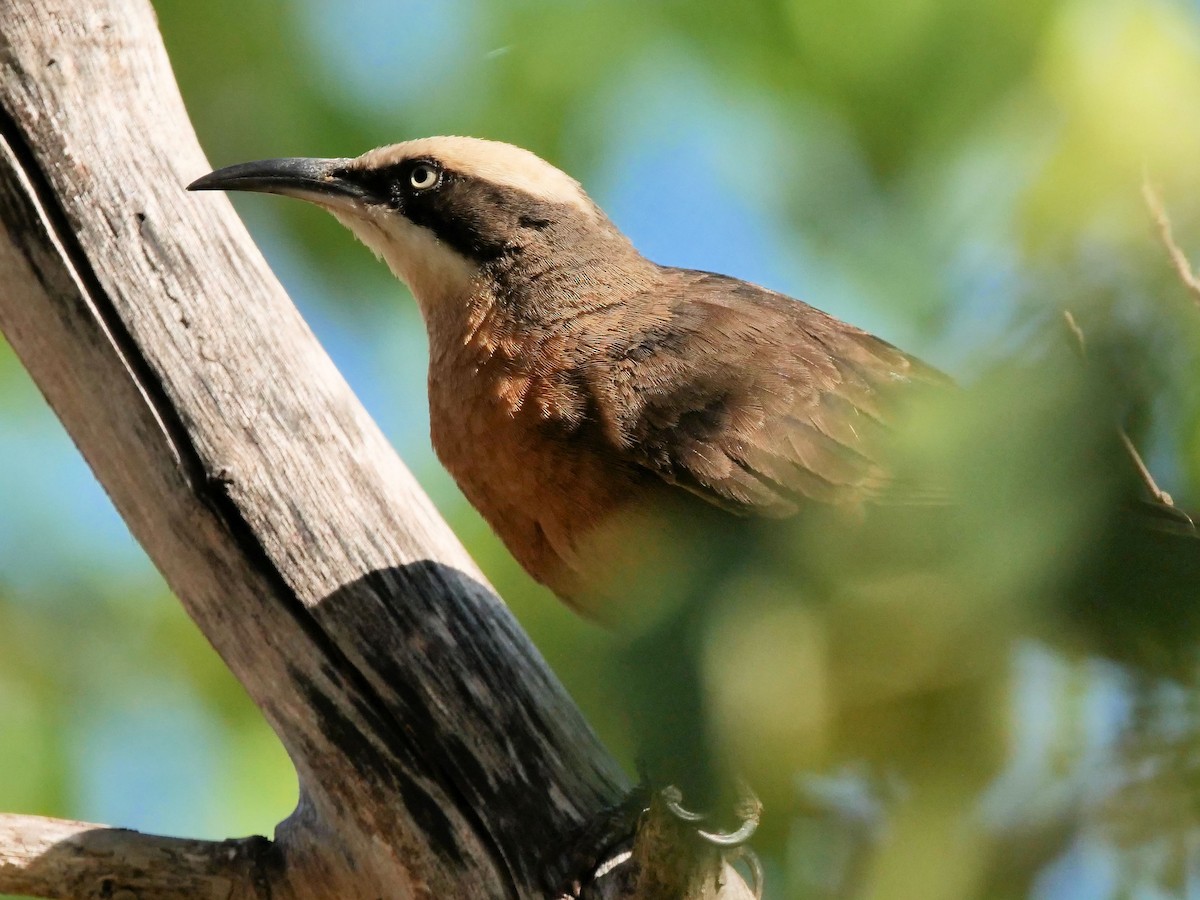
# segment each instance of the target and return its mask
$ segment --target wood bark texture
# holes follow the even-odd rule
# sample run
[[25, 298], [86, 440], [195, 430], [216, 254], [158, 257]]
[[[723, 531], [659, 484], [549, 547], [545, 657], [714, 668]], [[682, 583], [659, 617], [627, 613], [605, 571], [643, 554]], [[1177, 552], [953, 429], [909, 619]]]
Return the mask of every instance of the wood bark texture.
[[[221, 842], [188, 841], [33, 817], [0, 816], [0, 890], [63, 898], [520, 898], [542, 896], [542, 862], [567, 836], [622, 796], [628, 785], [585, 721], [348, 388], [272, 275], [224, 196], [186, 194], [184, 185], [210, 169], [187, 119], [149, 4], [143, 0], [0, 0], [0, 327], [127, 522], [187, 610], [266, 716], [297, 768], [301, 800], [273, 837]], [[623, 889], [600, 886], [597, 896], [617, 896]]]
[[[189, 612], [268, 718], [297, 767], [302, 799], [271, 845], [274, 897], [512, 897], [537, 895], [537, 863], [544, 850], [623, 791], [622, 777], [556, 681], [364, 411], [268, 270], [225, 197], [186, 194], [182, 186], [209, 169], [186, 117], [149, 5], [139, 0], [3, 0], [0, 4], [0, 325], [129, 525]], [[175, 896], [170, 890], [103, 883], [104, 895]], [[87, 891], [54, 893], [33, 881], [16, 885], [52, 896], [87, 896]]]
[[273, 855], [270, 841], [260, 837], [218, 842], [151, 836], [79, 822], [0, 814], [0, 882], [6, 892], [74, 900], [80, 898], [123, 900], [151, 897], [173, 900], [270, 900]]

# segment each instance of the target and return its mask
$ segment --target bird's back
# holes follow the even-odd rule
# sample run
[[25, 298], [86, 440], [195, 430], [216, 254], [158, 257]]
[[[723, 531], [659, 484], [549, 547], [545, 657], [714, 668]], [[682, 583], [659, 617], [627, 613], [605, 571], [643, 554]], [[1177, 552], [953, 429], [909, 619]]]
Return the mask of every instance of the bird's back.
[[[889, 479], [878, 453], [895, 391], [912, 380], [941, 377], [890, 345], [788, 297], [725, 276], [664, 267], [654, 283], [616, 303], [595, 307], [544, 329], [507, 321], [502, 309], [479, 312], [470, 339], [441, 354], [431, 369], [430, 392], [434, 445], [465, 494], [527, 570], [561, 596], [588, 611], [590, 594], [601, 581], [619, 581], [623, 555], [654, 556], [646, 518], [700, 506], [743, 516], [788, 516], [807, 503], [860, 503], [881, 492]], [[630, 547], [629, 534], [640, 534], [639, 547]]]
[[943, 382], [943, 376], [889, 344], [797, 300], [727, 276], [689, 270], [666, 269], [667, 283], [652, 300], [667, 312], [665, 320], [649, 328], [637, 328], [608, 346], [609, 361], [596, 367], [591, 383], [602, 416], [609, 420], [608, 438], [614, 452], [670, 482], [736, 513], [777, 516], [794, 514], [806, 500], [833, 503], [858, 502], [878, 495], [890, 480], [879, 454], [898, 399], [914, 381]]

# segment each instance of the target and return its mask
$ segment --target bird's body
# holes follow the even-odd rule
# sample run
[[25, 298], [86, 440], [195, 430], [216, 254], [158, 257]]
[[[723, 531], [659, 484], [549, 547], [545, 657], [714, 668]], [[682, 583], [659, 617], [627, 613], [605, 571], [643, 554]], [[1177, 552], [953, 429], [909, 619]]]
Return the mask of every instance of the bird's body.
[[[218, 170], [192, 187], [278, 192], [327, 207], [411, 288], [428, 329], [431, 436], [440, 460], [525, 569], [575, 608], [610, 625], [633, 624], [625, 636], [621, 689], [649, 787], [678, 786], [693, 809], [722, 810], [730, 781], [722, 772], [761, 737], [769, 755], [747, 754], [758, 771], [785, 746], [839, 741], [874, 720], [862, 710], [886, 702], [940, 714], [979, 688], [974, 664], [958, 667], [964, 611], [955, 595], [978, 573], [1006, 582], [1009, 567], [1029, 566], [1033, 598], [1072, 574], [1059, 560], [1020, 561], [1056, 528], [1034, 528], [1025, 509], [1001, 534], [996, 558], [977, 560], [990, 535], [955, 542], [960, 505], [927, 503], [943, 494], [898, 481], [883, 451], [902, 396], [917, 382], [945, 383], [940, 375], [891, 345], [797, 300], [727, 276], [660, 266], [643, 258], [571, 178], [523, 149], [466, 138], [433, 138], [382, 148], [357, 158], [269, 160]], [[1129, 608], [1152, 636], [1192, 634], [1177, 624], [1191, 603], [1196, 577], [1195, 526], [1185, 516], [1180, 532], [1118, 528], [1104, 535], [1104, 562], [1066, 589], [1078, 617], [1120, 653], [1155, 641], [1129, 640]], [[779, 666], [713, 666], [717, 654], [745, 652], [746, 640], [727, 640], [744, 588], [793, 591], [814, 603], [850, 599], [821, 619], [783, 615], [783, 605], [761, 605], [755, 640], [776, 623], [797, 639], [797, 660]], [[548, 864], [553, 896], [575, 896], [621, 836], [643, 823], [644, 797], [637, 792], [581, 847], [582, 859]], [[789, 530], [747, 528], [747, 519], [788, 517], [813, 504], [859, 506], [888, 500], [853, 526], [793, 553]], [[723, 849], [745, 842], [757, 822], [758, 802], [740, 797], [729, 832], [709, 828], [717, 816], [688, 812], [670, 787], [657, 795], [703, 841]], [[1022, 615], [1029, 598], [1001, 607], [1004, 587], [980, 586], [987, 628]], [[808, 564], [837, 541], [864, 557], [862, 573]], [[916, 635], [889, 634], [908, 609], [945, 611], [949, 627], [918, 621]], [[786, 769], [771, 781], [785, 810], [801, 781]], [[879, 647], [883, 659], [855, 673], [840, 656]], [[788, 579], [757, 579], [756, 564], [782, 548], [773, 568]], [[934, 635], [931, 659], [912, 661], [923, 628]], [[801, 707], [782, 700], [805, 689], [814, 675], [813, 701]], [[1188, 640], [1178, 653], [1182, 673], [1194, 670], [1194, 648]], [[778, 711], [802, 710], [803, 723], [776, 721]], [[747, 700], [751, 715], [729, 714], [738, 697]], [[827, 683], [836, 672], [850, 675], [848, 688]], [[873, 527], [890, 539], [872, 542]], [[714, 672], [727, 677], [714, 691]]]
[[787, 516], [808, 502], [859, 503], [880, 493], [889, 479], [876, 454], [893, 386], [937, 375], [892, 346], [798, 301], [727, 276], [660, 266], [643, 258], [571, 178], [526, 151], [508, 145], [466, 138], [431, 138], [383, 148], [352, 160], [277, 160], [232, 167], [202, 179], [194, 186], [272, 191], [297, 195], [326, 207], [374, 250], [413, 291], [426, 322], [430, 344], [429, 393], [433, 443], [439, 457], [466, 495], [529, 573], [575, 607], [604, 620], [607, 583], [619, 578], [624, 548], [636, 543], [621, 528], [652, 511], [698, 503], [736, 515]]
[[[485, 290], [458, 327], [432, 334], [429, 391], [432, 438], [436, 453], [468, 498], [503, 539], [520, 564], [566, 601], [578, 606], [587, 587], [611, 576], [612, 559], [596, 559], [594, 540], [602, 529], [619, 530], [623, 518], [668, 502], [670, 494], [685, 491], [735, 513], [780, 516], [794, 513], [805, 498], [830, 503], [856, 503], [880, 487], [886, 478], [870, 455], [870, 436], [881, 426], [872, 379], [907, 378], [907, 359], [890, 347], [784, 297], [713, 274], [666, 269], [648, 272], [648, 280], [618, 300], [557, 321], [537, 322], [536, 311], [506, 310]], [[832, 380], [842, 389], [834, 396], [819, 386]]]

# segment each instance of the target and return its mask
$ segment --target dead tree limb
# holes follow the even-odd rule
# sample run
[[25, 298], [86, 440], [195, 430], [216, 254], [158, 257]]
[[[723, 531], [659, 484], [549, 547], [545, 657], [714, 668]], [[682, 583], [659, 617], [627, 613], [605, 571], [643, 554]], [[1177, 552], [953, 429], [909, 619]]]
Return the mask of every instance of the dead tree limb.
[[0, 878], [6, 891], [43, 897], [66, 898], [156, 897], [177, 900], [269, 900], [271, 843], [260, 837], [216, 842], [142, 835], [137, 832], [63, 820], [0, 814]]
[[182, 186], [209, 168], [186, 117], [149, 5], [143, 0], [0, 0], [0, 326], [154, 563], [278, 734], [298, 771], [301, 802], [272, 840], [186, 841], [31, 817], [0, 817], [0, 889], [50, 897], [485, 898], [539, 897], [542, 856], [625, 791], [624, 780], [564, 692], [344, 383], [272, 275], [224, 197], [186, 195]]
[[537, 897], [541, 854], [625, 790], [623, 778], [566, 695], [359, 404], [280, 288], [224, 197], [186, 195], [182, 186], [209, 168], [186, 117], [149, 5], [143, 0], [0, 0], [0, 326], [128, 523], [185, 607], [262, 710], [289, 753], [300, 779], [300, 804], [273, 839], [214, 844], [147, 837], [120, 830], [25, 818], [0, 819], [0, 889], [54, 897], [271, 896], [275, 898]]

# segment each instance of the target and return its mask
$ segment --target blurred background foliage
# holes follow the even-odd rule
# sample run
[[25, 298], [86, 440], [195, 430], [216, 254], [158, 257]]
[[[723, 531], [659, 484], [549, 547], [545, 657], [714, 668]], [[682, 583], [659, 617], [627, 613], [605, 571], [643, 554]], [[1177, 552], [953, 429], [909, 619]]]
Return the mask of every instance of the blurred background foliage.
[[[573, 617], [523, 575], [437, 466], [427, 443], [424, 330], [404, 290], [328, 216], [276, 198], [234, 198], [269, 260], [336, 361], [616, 754], [631, 764], [638, 745], [697, 739], [750, 775], [769, 807], [762, 843], [772, 897], [1200, 897], [1200, 817], [1194, 540], [1182, 526], [1147, 532], [1119, 510], [1138, 489], [1115, 435], [1122, 423], [1180, 507], [1200, 511], [1200, 310], [1171, 270], [1139, 192], [1147, 177], [1167, 201], [1180, 242], [1200, 259], [1200, 6], [1193, 0], [759, 0], [744, 3], [686, 0], [346, 0], [156, 0], [162, 31], [195, 124], [214, 165], [279, 155], [352, 156], [371, 146], [426, 134], [465, 133], [521, 143], [575, 175], [647, 255], [661, 262], [727, 272], [806, 299], [923, 357], [967, 387], [955, 396], [912, 404], [894, 447], [898, 467], [939, 481], [958, 502], [943, 516], [897, 510], [844, 522], [819, 512], [766, 533], [753, 552], [716, 559], [700, 617], [677, 628], [678, 609], [647, 616], [643, 634], [616, 638]], [[272, 735], [140, 552], [10, 351], [0, 343], [0, 808], [208, 838], [271, 830], [295, 801], [295, 779]], [[679, 695], [661, 690], [653, 664], [625, 672], [627, 644], [678, 647], [694, 697], [694, 717], [677, 734], [639, 734], [635, 708], [678, 721]], [[1061, 322], [1070, 309], [1087, 337], [1086, 362]], [[791, 575], [803, 570], [811, 587], [800, 604]]]

